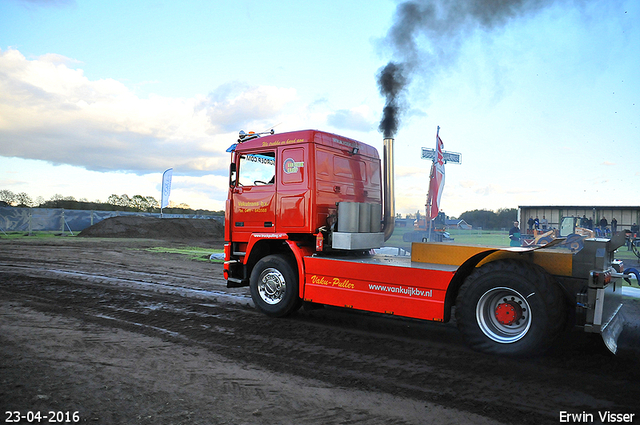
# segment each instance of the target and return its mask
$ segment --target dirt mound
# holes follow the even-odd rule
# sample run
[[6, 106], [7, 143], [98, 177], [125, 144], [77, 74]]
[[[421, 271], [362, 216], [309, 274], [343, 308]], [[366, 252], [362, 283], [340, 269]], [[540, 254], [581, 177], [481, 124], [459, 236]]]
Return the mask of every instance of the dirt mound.
[[104, 237], [127, 238], [172, 239], [190, 239], [213, 238], [218, 239], [224, 237], [224, 226], [219, 221], [212, 219], [161, 218], [138, 216], [118, 216], [103, 220], [83, 230], [78, 236], [83, 237]]

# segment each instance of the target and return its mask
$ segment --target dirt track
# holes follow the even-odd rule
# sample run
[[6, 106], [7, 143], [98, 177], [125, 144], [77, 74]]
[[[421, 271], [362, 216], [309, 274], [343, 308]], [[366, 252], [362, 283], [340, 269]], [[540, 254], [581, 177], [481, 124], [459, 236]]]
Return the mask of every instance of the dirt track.
[[454, 324], [418, 323], [332, 309], [302, 311], [287, 319], [269, 319], [253, 310], [247, 289], [226, 289], [219, 264], [189, 261], [178, 255], [151, 253], [138, 248], [174, 245], [222, 246], [219, 240], [168, 242], [138, 239], [63, 238], [38, 240], [0, 240], [0, 404], [5, 422], [13, 414], [4, 412], [78, 412], [81, 423], [118, 424], [417, 424], [497, 423], [522, 424], [560, 423], [560, 412], [591, 413], [598, 421], [598, 412], [632, 413], [639, 424], [640, 366], [637, 347], [631, 347], [618, 356], [610, 355], [598, 339], [574, 332], [563, 345], [544, 357], [518, 360], [497, 358], [472, 352], [465, 347]]

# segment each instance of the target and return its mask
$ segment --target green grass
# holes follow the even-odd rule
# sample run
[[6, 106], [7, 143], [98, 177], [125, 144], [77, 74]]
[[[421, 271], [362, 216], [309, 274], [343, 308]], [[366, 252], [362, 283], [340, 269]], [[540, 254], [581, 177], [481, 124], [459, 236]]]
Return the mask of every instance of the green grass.
[[625, 263], [636, 263], [640, 262], [640, 259], [631, 251], [627, 251], [627, 248], [623, 246], [623, 247], [618, 248], [618, 249], [615, 254], [615, 258], [621, 260]]
[[[455, 244], [488, 246], [495, 247], [509, 247], [508, 231], [502, 231], [468, 230], [454, 229], [450, 229], [449, 234], [454, 240], [450, 242]], [[402, 241], [404, 233], [414, 230], [411, 228], [396, 227], [390, 239], [384, 245], [389, 246], [400, 247], [407, 250], [411, 249], [411, 243]]]
[[496, 247], [508, 247], [510, 241], [508, 231], [472, 230], [451, 229], [449, 233], [454, 240], [454, 243], [466, 245], [476, 245]]
[[223, 253], [223, 250], [219, 249], [211, 249], [199, 247], [185, 247], [179, 248], [157, 247], [153, 247], [144, 249], [145, 251], [163, 253], [177, 254], [186, 256], [190, 260], [198, 261], [217, 262], [223, 262], [223, 260], [210, 260], [210, 255], [214, 253]]

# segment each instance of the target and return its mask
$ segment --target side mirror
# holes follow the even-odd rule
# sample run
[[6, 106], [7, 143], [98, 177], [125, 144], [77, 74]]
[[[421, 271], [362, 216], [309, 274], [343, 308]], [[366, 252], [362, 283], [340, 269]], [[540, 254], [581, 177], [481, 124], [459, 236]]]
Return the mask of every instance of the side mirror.
[[229, 181], [229, 185], [230, 187], [234, 187], [236, 184], [236, 165], [235, 163], [231, 163], [230, 166]]

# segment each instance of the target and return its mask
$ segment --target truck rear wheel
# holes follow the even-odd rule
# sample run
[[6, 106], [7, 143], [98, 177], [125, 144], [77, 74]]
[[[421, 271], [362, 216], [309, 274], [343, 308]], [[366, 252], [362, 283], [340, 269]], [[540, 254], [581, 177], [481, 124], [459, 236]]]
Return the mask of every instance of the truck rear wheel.
[[543, 353], [555, 341], [564, 328], [568, 316], [568, 312], [563, 293], [545, 270], [536, 265], [515, 260], [502, 260], [489, 263], [475, 270], [467, 279], [460, 289], [456, 304], [456, 319], [460, 330], [469, 346], [476, 350], [494, 354], [507, 355], [530, 355]]
[[298, 295], [298, 275], [291, 263], [285, 256], [279, 255], [271, 255], [265, 257], [258, 262], [253, 269], [250, 279], [250, 290], [253, 301], [257, 309], [268, 316], [275, 317], [282, 317], [291, 314], [300, 307], [301, 301]]

